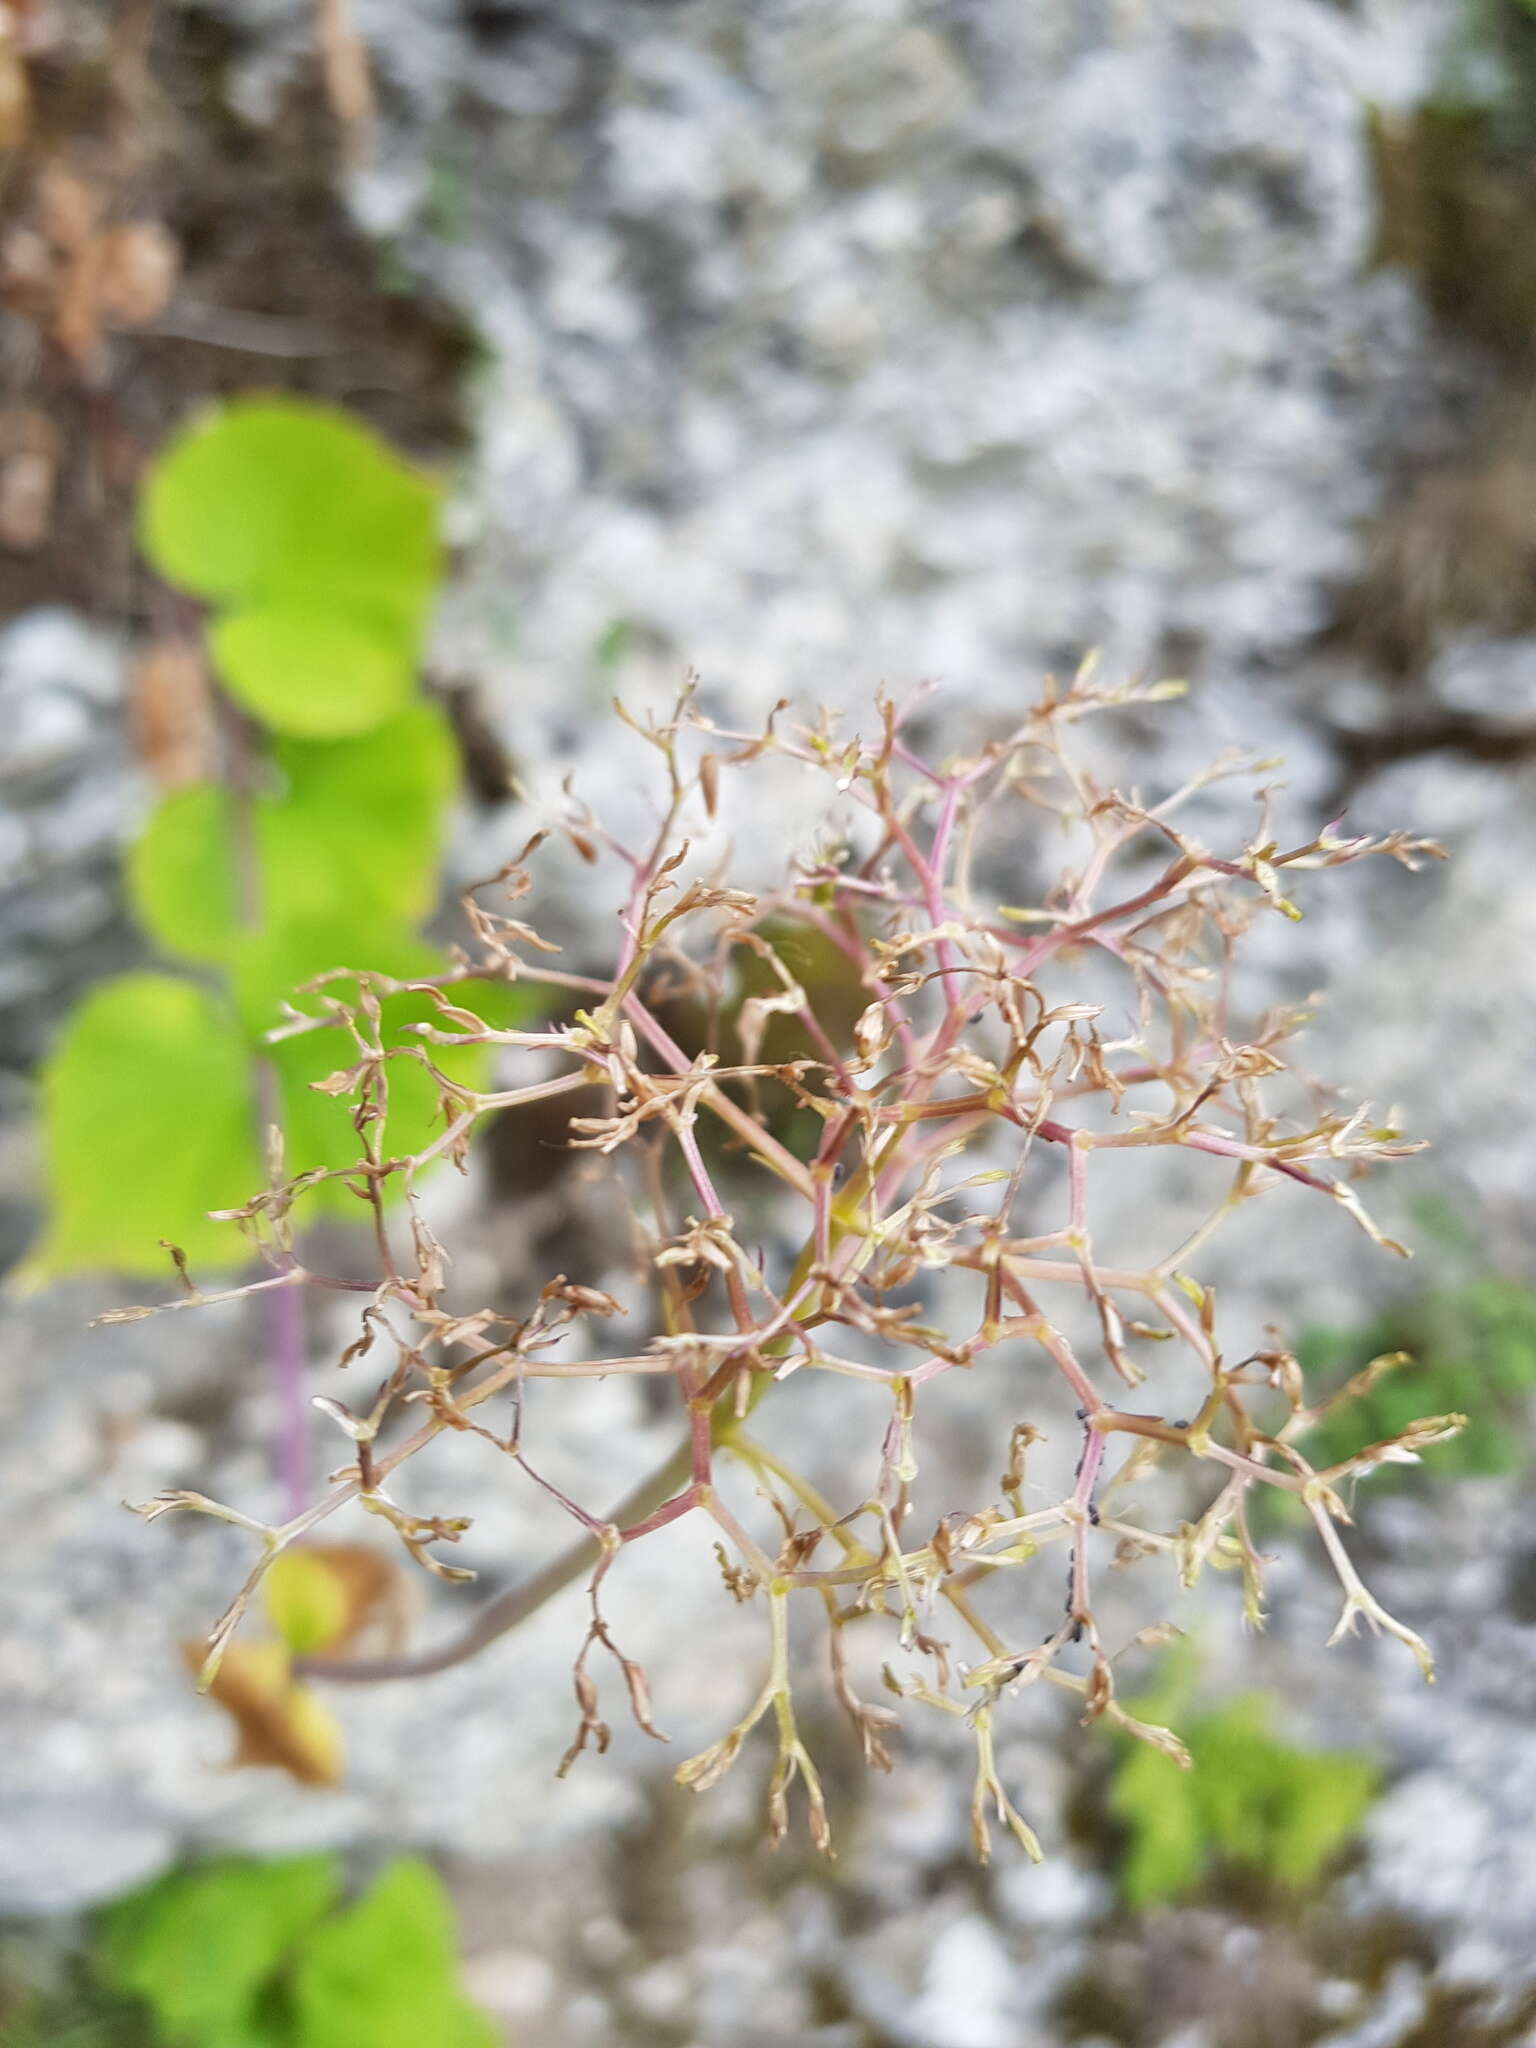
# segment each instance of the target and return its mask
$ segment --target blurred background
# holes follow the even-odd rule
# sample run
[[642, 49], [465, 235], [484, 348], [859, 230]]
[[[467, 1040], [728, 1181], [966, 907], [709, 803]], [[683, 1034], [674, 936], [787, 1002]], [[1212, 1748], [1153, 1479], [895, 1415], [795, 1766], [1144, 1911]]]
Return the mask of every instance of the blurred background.
[[[1495, 0], [0, 0], [0, 1257], [14, 1269], [0, 1304], [0, 2033], [17, 2043], [298, 2044], [887, 2048], [1484, 2048], [1536, 2041], [1536, 1508], [1533, 1504], [1536, 903], [1536, 7]], [[939, 753], [1007, 730], [1050, 672], [1187, 678], [1180, 705], [1122, 715], [1095, 742], [1102, 774], [1151, 795], [1229, 744], [1282, 760], [1288, 820], [1432, 834], [1453, 859], [1416, 877], [1380, 863], [1336, 877], [1301, 924], [1257, 936], [1244, 1007], [1327, 991], [1306, 1063], [1400, 1115], [1433, 1148], [1373, 1187], [1373, 1209], [1419, 1256], [1404, 1268], [1304, 1201], [1282, 1211], [1267, 1259], [1213, 1268], [1235, 1326], [1280, 1325], [1324, 1383], [1406, 1348], [1404, 1407], [1356, 1415], [1357, 1443], [1415, 1413], [1466, 1410], [1468, 1433], [1360, 1504], [1357, 1545], [1383, 1598], [1434, 1641], [1441, 1682], [1427, 1693], [1395, 1644], [1325, 1645], [1336, 1590], [1296, 1530], [1283, 1531], [1270, 1632], [1246, 1637], [1226, 1578], [1173, 1607], [1190, 1643], [1158, 1683], [1221, 1799], [1061, 1718], [1013, 1716], [1000, 1762], [1048, 1857], [973, 1863], [961, 1752], [915, 1728], [890, 1779], [868, 1779], [826, 1714], [838, 1859], [762, 1844], [763, 1756], [696, 1801], [629, 1730], [559, 1783], [580, 1592], [477, 1660], [416, 1685], [335, 1692], [344, 1766], [272, 1726], [242, 1734], [193, 1693], [179, 1650], [224, 1607], [247, 1552], [211, 1522], [143, 1528], [119, 1504], [180, 1485], [277, 1513], [271, 1332], [250, 1304], [91, 1331], [93, 1315], [169, 1292], [112, 1139], [65, 1130], [57, 1079], [116, 980], [200, 957], [134, 850], [161, 808], [228, 762], [229, 713], [209, 684], [198, 579], [145, 507], [163, 448], [209, 405], [256, 394], [320, 401], [440, 485], [444, 557], [417, 578], [432, 625], [401, 689], [452, 750], [453, 803], [425, 818], [435, 901], [513, 855], [568, 777], [600, 813], [643, 817], [643, 759], [608, 704], [664, 705], [688, 666], [720, 721], [747, 726], [783, 696], [866, 720], [875, 689], [935, 680], [926, 733]], [[600, 1285], [622, 1235], [532, 1139], [492, 1136], [450, 1212], [463, 1283], [493, 1296], [562, 1267]], [[625, 1604], [678, 1757], [726, 1725], [756, 1684], [755, 1648], [709, 1576], [662, 1560], [637, 1567]], [[554, 1525], [468, 1454], [453, 1481], [477, 1521], [465, 1554], [491, 1592], [547, 1553]], [[622, 1386], [550, 1419], [556, 1469], [575, 1472], [595, 1427], [642, 1471], [667, 1432]], [[558, 867], [540, 908], [579, 962], [601, 965], [617, 904]], [[246, 545], [270, 488], [325, 494], [321, 445], [221, 495], [207, 518]], [[200, 1145], [208, 1119], [151, 1061], [130, 1085], [175, 1163]], [[1015, 1418], [980, 1384], [938, 1453], [969, 1474]], [[415, 1639], [442, 1638], [479, 1593], [413, 1587]], [[149, 1264], [82, 1221], [82, 1189], [141, 1223]], [[789, 850], [772, 810], [736, 820], [745, 844]], [[303, 1336], [318, 1373], [340, 1327], [317, 1314]]]

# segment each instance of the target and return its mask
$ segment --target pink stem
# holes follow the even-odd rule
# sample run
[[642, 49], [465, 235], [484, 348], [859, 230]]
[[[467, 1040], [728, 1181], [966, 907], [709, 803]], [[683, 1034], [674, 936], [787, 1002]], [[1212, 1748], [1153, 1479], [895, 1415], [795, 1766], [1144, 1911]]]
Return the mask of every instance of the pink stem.
[[1090, 1427], [1086, 1433], [1082, 1459], [1078, 1471], [1074, 1494], [1077, 1519], [1072, 1538], [1072, 1562], [1070, 1604], [1070, 1617], [1076, 1624], [1091, 1620], [1087, 1555], [1088, 1532], [1091, 1522], [1094, 1489], [1105, 1450], [1105, 1440], [1102, 1433]]

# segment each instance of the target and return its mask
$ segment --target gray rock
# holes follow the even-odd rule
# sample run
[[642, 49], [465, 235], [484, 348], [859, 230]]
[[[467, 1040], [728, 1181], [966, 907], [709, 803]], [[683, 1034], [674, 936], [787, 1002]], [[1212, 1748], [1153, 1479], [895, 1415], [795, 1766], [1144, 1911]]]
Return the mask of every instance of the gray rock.
[[1319, 2048], [1395, 2048], [1423, 2020], [1427, 2002], [1423, 1973], [1410, 1963], [1394, 1965], [1369, 2014], [1356, 2024], [1324, 2036]]
[[36, 1057], [72, 992], [127, 957], [133, 948], [122, 919], [116, 864], [140, 797], [123, 715], [123, 652], [118, 637], [63, 610], [46, 609], [24, 615], [0, 630], [0, 1045], [5, 1063], [24, 1066]]
[[[357, 210], [485, 336], [475, 443], [451, 514], [466, 566], [446, 605], [438, 659], [481, 678], [539, 805], [568, 772], [617, 825], [650, 815], [630, 750], [609, 738], [608, 694], [658, 704], [692, 662], [722, 719], [752, 721], [783, 693], [865, 715], [873, 685], [943, 678], [935, 716], [946, 745], [998, 727], [1055, 667], [1100, 642], [1109, 670], [1176, 666], [1198, 685], [1185, 711], [1104, 734], [1098, 765], [1151, 788], [1232, 739], [1288, 757], [1290, 816], [1317, 825], [1337, 770], [1322, 724], [1379, 724], [1381, 693], [1309, 651], [1405, 447], [1442, 434], [1470, 370], [1435, 340], [1409, 280], [1370, 269], [1374, 214], [1362, 109], [1412, 101], [1461, 11], [1454, 0], [1161, 3], [868, 0], [843, 8], [581, 0], [512, 9], [358, 0], [390, 109], [376, 164], [354, 183]], [[0, 1905], [46, 1909], [95, 1900], [185, 1845], [415, 1841], [521, 1867], [564, 1990], [551, 2001], [532, 1936], [483, 1979], [511, 2021], [608, 2044], [641, 2023], [692, 2026], [702, 2042], [846, 2038], [864, 2021], [923, 2048], [1052, 2037], [1049, 2002], [1083, 1961], [1105, 1889], [1074, 1862], [1006, 1873], [981, 1911], [964, 1859], [963, 1763], [937, 1738], [846, 1825], [837, 1904], [808, 1886], [779, 1914], [736, 1849], [758, 1820], [750, 1762], [694, 1816], [678, 1958], [643, 1955], [598, 1835], [645, 1822], [646, 1746], [627, 1737], [556, 1791], [545, 1776], [568, 1736], [576, 1599], [485, 1658], [419, 1687], [344, 1698], [354, 1775], [333, 1801], [221, 1769], [227, 1737], [184, 1687], [174, 1644], [216, 1615], [245, 1558], [240, 1539], [209, 1524], [142, 1530], [117, 1501], [189, 1481], [258, 1509], [271, 1495], [260, 1323], [225, 1314], [71, 1336], [113, 1289], [64, 1289], [1, 1311], [10, 1355], [0, 1469], [20, 1551], [0, 1593], [8, 1688], [0, 1707], [0, 1795], [16, 1822]], [[1528, 1057], [1536, 939], [1530, 788], [1478, 765], [1436, 756], [1382, 773], [1355, 795], [1352, 824], [1411, 824], [1454, 841], [1456, 864], [1414, 881], [1383, 869], [1308, 888], [1306, 924], [1259, 926], [1248, 985], [1253, 1005], [1330, 987], [1314, 1059], [1435, 1137], [1434, 1179], [1516, 1221], [1533, 1185], [1529, 1120], [1510, 1115], [1511, 1077]], [[1173, 1611], [1204, 1623], [1212, 1660], [1283, 1686], [1302, 1732], [1375, 1739], [1408, 1774], [1377, 1815], [1357, 1898], [1438, 1921], [1460, 1974], [1528, 1972], [1528, 1716], [1536, 1668], [1496, 1618], [1469, 1634], [1437, 1586], [1486, 1601], [1488, 1578], [1434, 1510], [1395, 1530], [1392, 1600], [1448, 1643], [1445, 1684], [1410, 1693], [1395, 1644], [1320, 1654], [1337, 1595], [1303, 1548], [1278, 1567], [1274, 1637], [1240, 1645], [1229, 1587]], [[110, 863], [130, 809], [106, 643], [57, 621], [0, 644], [11, 816], [0, 828], [16, 1003], [54, 1002], [111, 922]], [[674, 1760], [738, 1712], [762, 1656], [757, 1622], [647, 1550], [625, 1561], [625, 1646], [651, 1662]], [[1218, 1264], [1224, 1333], [1248, 1349], [1266, 1321], [1355, 1320], [1381, 1295], [1389, 1268], [1338, 1216], [1289, 1193], [1271, 1196]], [[553, 1522], [477, 1444], [455, 1444], [403, 1494], [474, 1511], [473, 1560], [500, 1574], [553, 1542]], [[550, 1476], [579, 1480], [592, 1429], [641, 1470], [660, 1434], [620, 1387], [539, 1416]], [[307, 14], [277, 0], [221, 0], [254, 33], [231, 81], [238, 105], [260, 116], [309, 56]], [[1451, 649], [1435, 687], [1479, 714], [1525, 686], [1525, 643]], [[1053, 1737], [1006, 1741], [1022, 1804], [1055, 1847], [1066, 1794]], [[778, 782], [733, 823], [749, 857], [780, 857], [806, 816]], [[1145, 1233], [1192, 1190], [1173, 1180], [1106, 1196], [1102, 1232]], [[466, 827], [457, 858], [478, 873], [503, 859], [523, 819]], [[802, 1425], [812, 1459], [837, 1456], [843, 1410], [815, 1393]], [[980, 1381], [955, 1395], [956, 1438], [1000, 1427], [994, 1394]], [[465, 1277], [509, 1257], [468, 1215], [458, 1228]], [[585, 944], [612, 924], [567, 881], [561, 915]], [[814, 2031], [811, 1978], [841, 1986], [854, 2018]], [[1242, 830], [1248, 799], [1216, 795], [1202, 830]], [[544, 1856], [580, 1869], [568, 1903]], [[1492, 1667], [1522, 1705], [1490, 1699]]]
[[1527, 637], [1508, 641], [1467, 639], [1454, 644], [1435, 664], [1429, 681], [1438, 699], [1455, 711], [1468, 713], [1502, 726], [1531, 726], [1536, 720], [1536, 643]]

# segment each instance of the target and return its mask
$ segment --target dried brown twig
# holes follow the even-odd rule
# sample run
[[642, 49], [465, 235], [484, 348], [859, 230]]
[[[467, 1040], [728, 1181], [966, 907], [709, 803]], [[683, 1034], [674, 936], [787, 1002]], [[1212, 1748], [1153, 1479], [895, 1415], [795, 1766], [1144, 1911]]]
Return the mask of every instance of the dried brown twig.
[[[842, 736], [830, 716], [787, 733], [722, 734], [699, 715], [687, 690], [669, 721], [638, 729], [664, 763], [668, 805], [650, 848], [630, 853], [588, 817], [563, 826], [586, 856], [618, 859], [628, 876], [622, 950], [611, 977], [564, 973], [511, 905], [528, 890], [527, 851], [501, 878], [507, 904], [468, 900], [478, 950], [426, 989], [440, 1014], [409, 1047], [380, 1044], [379, 1002], [399, 985], [365, 975], [357, 999], [282, 1028], [336, 1032], [346, 1064], [322, 1086], [356, 1103], [358, 1163], [260, 1193], [237, 1216], [272, 1272], [252, 1288], [335, 1284], [298, 1261], [294, 1220], [318, 1179], [343, 1178], [373, 1207], [381, 1266], [346, 1361], [380, 1348], [393, 1362], [375, 1397], [357, 1409], [321, 1403], [349, 1446], [328, 1492], [289, 1523], [267, 1527], [195, 1495], [165, 1495], [142, 1512], [197, 1508], [252, 1528], [262, 1549], [250, 1579], [211, 1637], [211, 1673], [270, 1560], [353, 1500], [386, 1518], [417, 1561], [444, 1578], [464, 1576], [436, 1554], [465, 1524], [407, 1515], [386, 1491], [392, 1473], [447, 1431], [469, 1431], [557, 1500], [579, 1531], [568, 1551], [494, 1601], [443, 1650], [308, 1667], [334, 1680], [405, 1679], [477, 1652], [582, 1574], [591, 1574], [591, 1620], [576, 1666], [580, 1747], [605, 1743], [591, 1653], [617, 1660], [638, 1722], [654, 1735], [646, 1679], [611, 1634], [598, 1594], [626, 1547], [688, 1516], [711, 1523], [728, 1590], [769, 1616], [768, 1674], [742, 1721], [676, 1775], [701, 1791], [723, 1775], [760, 1719], [778, 1731], [768, 1819], [777, 1839], [798, 1778], [818, 1845], [830, 1839], [819, 1780], [796, 1719], [787, 1616], [793, 1595], [812, 1595], [827, 1619], [833, 1690], [870, 1761], [885, 1766], [894, 1711], [858, 1699], [845, 1661], [845, 1630], [882, 1615], [896, 1633], [891, 1692], [968, 1721], [979, 1748], [973, 1826], [986, 1855], [989, 1805], [1032, 1856], [1038, 1847], [996, 1777], [993, 1730], [1006, 1699], [1039, 1681], [1072, 1693], [1084, 1710], [1180, 1756], [1178, 1739], [1125, 1713], [1093, 1595], [1101, 1558], [1172, 1554], [1187, 1584], [1209, 1563], [1240, 1569], [1249, 1618], [1261, 1620], [1264, 1564], [1249, 1533], [1248, 1496], [1264, 1485], [1295, 1495], [1310, 1515], [1345, 1593], [1340, 1634], [1361, 1619], [1403, 1641], [1430, 1676], [1426, 1645], [1369, 1594], [1341, 1543], [1345, 1482], [1452, 1432], [1461, 1418], [1433, 1417], [1337, 1465], [1315, 1470], [1297, 1443], [1313, 1416], [1295, 1359], [1273, 1342], [1229, 1362], [1194, 1258], [1235, 1209], [1289, 1184], [1334, 1202], [1385, 1248], [1354, 1187], [1363, 1167], [1414, 1149], [1367, 1114], [1322, 1109], [1285, 1066], [1298, 1014], [1275, 1011], [1240, 1036], [1230, 1011], [1234, 954], [1255, 916], [1294, 915], [1293, 878], [1383, 853], [1409, 865], [1438, 847], [1400, 835], [1279, 842], [1262, 792], [1259, 832], [1226, 857], [1189, 835], [1183, 813], [1230, 760], [1154, 805], [1097, 786], [1068, 745], [1081, 717], [1168, 689], [1105, 691], [1086, 672], [1066, 691], [1051, 686], [1016, 729], [968, 759], [935, 767], [908, 747], [902, 711], [884, 702], [873, 740]], [[473, 1128], [498, 1109], [583, 1091], [604, 1090], [604, 1113], [570, 1118], [570, 1142], [633, 1177], [655, 1332], [639, 1351], [566, 1356], [559, 1342], [620, 1312], [606, 1292], [556, 1276], [522, 1320], [456, 1303], [417, 1192], [422, 1171], [440, 1157], [462, 1163]], [[925, 1536], [913, 1520], [923, 1414], [935, 1385], [953, 1372], [1002, 1371], [1012, 1386], [1031, 1360], [1042, 1366], [1038, 1410], [1073, 1409], [1080, 1455], [1068, 1488], [1031, 1506], [1023, 1472], [1040, 1430], [1014, 1423], [999, 1497], [947, 1508]], [[658, 1375], [674, 1385], [682, 1433], [675, 1455], [617, 1506], [598, 1512], [560, 1493], [531, 1465], [520, 1434], [524, 1384], [597, 1375]], [[844, 836], [765, 896], [690, 874], [684, 822], [769, 755], [829, 780]], [[1089, 1230], [1089, 1183], [1133, 1150], [1199, 1154], [1223, 1185], [1206, 1219], [1153, 1265], [1108, 1261]], [[747, 1427], [762, 1398], [807, 1371], [851, 1379], [881, 1410], [867, 1459], [848, 1458], [846, 1497], [831, 1501]], [[1077, 865], [1036, 905], [999, 904], [972, 880], [1030, 813], [1069, 820]], [[1221, 1486], [1200, 1520], [1165, 1531], [1134, 1520], [1124, 1482], [1172, 1452], [1216, 1469]], [[585, 1001], [567, 1021], [532, 1029], [490, 1029], [459, 998], [477, 975], [525, 980]], [[775, 1180], [783, 1257], [750, 1248], [719, 1191], [720, 1138]], [[442, 1093], [442, 1134], [412, 1158], [387, 1151], [388, 1077], [397, 1058], [426, 1065]], [[1025, 1648], [1008, 1625], [1015, 1574], [1054, 1546], [1067, 1566], [1066, 1613], [1045, 1640]], [[795, 972], [797, 930], [846, 963], [866, 1001], [848, 1043]], [[468, 1041], [493, 1045], [530, 1072], [524, 1084], [476, 1094], [442, 1073], [435, 1050]], [[1192, 1419], [1171, 1420], [1127, 1401], [1167, 1370], [1168, 1351], [1193, 1364], [1206, 1391]], [[686, 1050], [662, 1015], [679, 986], [701, 996], [714, 1044]], [[767, 1520], [752, 1528], [721, 1492], [722, 1457], [750, 1474]], [[1105, 1005], [1084, 995], [1098, 963], [1123, 987], [1124, 1030], [1107, 1037]], [[944, 1610], [972, 1646], [968, 1665], [934, 1631]], [[381, 1194], [403, 1191], [405, 1229], [386, 1221]], [[775, 1024], [794, 1037], [793, 1056], [764, 1056]], [[510, 1403], [505, 1435], [481, 1418]]]

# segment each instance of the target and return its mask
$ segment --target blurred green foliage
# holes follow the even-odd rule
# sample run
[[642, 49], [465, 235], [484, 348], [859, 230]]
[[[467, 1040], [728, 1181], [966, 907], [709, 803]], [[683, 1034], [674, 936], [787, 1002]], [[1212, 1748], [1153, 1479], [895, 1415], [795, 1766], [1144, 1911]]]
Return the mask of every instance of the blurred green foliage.
[[[98, 985], [66, 1026], [41, 1077], [50, 1224], [30, 1267], [34, 1277], [97, 1267], [158, 1272], [165, 1238], [196, 1262], [240, 1263], [246, 1249], [230, 1224], [210, 1221], [208, 1210], [238, 1206], [261, 1187], [260, 1127], [274, 1111], [284, 1130], [286, 1172], [349, 1165], [359, 1154], [350, 1105], [314, 1087], [358, 1056], [350, 1038], [330, 1029], [264, 1042], [285, 1006], [323, 1017], [323, 996], [294, 997], [298, 984], [334, 971], [366, 969], [406, 981], [439, 973], [444, 961], [416, 932], [436, 903], [445, 811], [458, 785], [458, 751], [442, 712], [413, 696], [419, 645], [440, 570], [436, 490], [348, 415], [312, 403], [260, 399], [218, 408], [172, 439], [149, 473], [141, 505], [141, 543], [159, 572], [211, 606], [210, 649], [224, 687], [267, 735], [222, 781], [182, 787], [162, 798], [127, 862], [129, 902], [149, 938], [200, 981], [143, 972]], [[440, 1117], [438, 1085], [417, 1060], [391, 1060], [385, 1147], [397, 1153], [419, 1149]], [[438, 1017], [427, 996], [385, 998], [382, 1043], [421, 1048], [409, 1027]], [[450, 1080], [473, 1088], [486, 1071], [483, 1052], [469, 1047], [437, 1059]], [[306, 1199], [355, 1215], [357, 1204], [334, 1182]], [[524, 1007], [499, 990], [487, 1002], [504, 1016]], [[331, 991], [355, 997], [355, 979]]]
[[1408, 111], [1371, 110], [1367, 125], [1378, 187], [1378, 258], [1413, 270], [1431, 308], [1450, 328], [1493, 349], [1513, 369], [1529, 369], [1536, 307], [1536, 268], [1530, 224], [1536, 177], [1536, 0], [1464, 0], [1440, 54], [1438, 73], [1426, 98]]
[[629, 620], [618, 617], [609, 621], [597, 637], [593, 649], [593, 662], [600, 672], [608, 673], [617, 668], [629, 651], [635, 638], [634, 627]]
[[495, 2036], [488, 2022], [457, 1990], [453, 1910], [434, 1873], [418, 1861], [402, 1859], [392, 1864], [351, 1908], [323, 1923], [298, 1955], [292, 1978], [294, 2027], [291, 2036], [278, 2034], [273, 2042], [294, 2048], [421, 2048], [430, 2041], [438, 2048], [492, 2048]]
[[243, 1202], [261, 1183], [246, 1047], [226, 1007], [212, 991], [161, 975], [134, 974], [100, 984], [84, 998], [41, 1074], [41, 1104], [52, 1196], [49, 1233], [35, 1264], [50, 1272], [101, 1266], [142, 1271], [161, 1231], [174, 1233], [194, 1260], [229, 1245], [229, 1229], [206, 1221], [208, 1209]]
[[1194, 1677], [1188, 1654], [1174, 1659], [1174, 1671], [1159, 1693], [1129, 1704], [1132, 1715], [1155, 1724], [1175, 1720], [1192, 1758], [1188, 1770], [1156, 1748], [1128, 1738], [1110, 1787], [1109, 1809], [1127, 1832], [1118, 1881], [1127, 1904], [1140, 1909], [1190, 1895], [1218, 1870], [1241, 1875], [1269, 1892], [1298, 1893], [1313, 1885], [1356, 1830], [1377, 1788], [1380, 1772], [1369, 1758], [1351, 1753], [1303, 1750], [1284, 1743], [1272, 1730], [1272, 1702], [1255, 1693], [1188, 1720], [1182, 1713]]
[[[1128, 1833], [1120, 1880], [1127, 1903], [1140, 1907], [1187, 1895], [1219, 1869], [1239, 1873], [1259, 1885], [1294, 1894], [1315, 1881], [1358, 1825], [1378, 1783], [1376, 1766], [1362, 1755], [1296, 1750], [1273, 1735], [1270, 1704], [1260, 1694], [1241, 1698], [1205, 1716], [1187, 1717], [1195, 1670], [1187, 1652], [1172, 1659], [1162, 1688], [1128, 1708], [1138, 1719], [1177, 1725], [1194, 1761], [1188, 1772], [1154, 1749], [1128, 1742], [1110, 1788], [1109, 1807]], [[1423, 1453], [1430, 1469], [1449, 1477], [1498, 1476], [1528, 1463], [1528, 1405], [1536, 1386], [1536, 1290], [1499, 1275], [1466, 1271], [1477, 1259], [1477, 1241], [1451, 1212], [1426, 1212], [1421, 1217], [1451, 1273], [1465, 1275], [1406, 1298], [1359, 1326], [1307, 1330], [1296, 1348], [1314, 1399], [1343, 1388], [1376, 1360], [1407, 1353], [1405, 1361], [1374, 1377], [1365, 1391], [1331, 1405], [1301, 1441], [1308, 1458], [1321, 1467], [1342, 1461], [1369, 1444], [1390, 1438], [1422, 1415], [1461, 1412], [1469, 1418], [1462, 1432]], [[1287, 1497], [1268, 1491], [1256, 1505], [1268, 1518], [1295, 1511]], [[1370, 1492], [1400, 1483], [1404, 1472], [1386, 1465], [1371, 1474]]]
[[98, 1970], [109, 1987], [140, 2000], [151, 2009], [161, 2039], [193, 2048], [242, 2048], [271, 2034], [261, 2010], [268, 1986], [335, 1901], [340, 1874], [330, 1857], [316, 1856], [265, 1863], [227, 1862], [175, 1873], [115, 1905], [105, 1914], [96, 1953]]
[[[1368, 1392], [1332, 1407], [1302, 1441], [1314, 1465], [1334, 1464], [1368, 1444], [1388, 1438], [1421, 1415], [1460, 1412], [1468, 1417], [1463, 1431], [1424, 1453], [1430, 1470], [1450, 1476], [1493, 1476], [1519, 1469], [1528, 1459], [1526, 1408], [1536, 1384], [1536, 1290], [1493, 1274], [1412, 1297], [1353, 1329], [1315, 1329], [1305, 1333], [1296, 1348], [1311, 1387], [1324, 1390], [1341, 1386], [1378, 1356], [1406, 1351], [1409, 1361], [1378, 1378]], [[1385, 1466], [1369, 1482], [1378, 1491], [1401, 1475]]]
[[278, 1554], [262, 1580], [261, 1593], [266, 1615], [280, 1643], [295, 1656], [317, 1654], [346, 1634], [351, 1618], [347, 1585], [324, 1557], [301, 1545]]
[[397, 1858], [354, 1903], [341, 1904], [342, 1870], [335, 1856], [315, 1855], [271, 1861], [222, 1860], [172, 1873], [105, 1910], [88, 1953], [76, 1960], [69, 1987], [16, 2016], [5, 2038], [17, 2048], [366, 2048], [495, 2048], [497, 2032], [460, 1991], [452, 1904], [433, 1870], [417, 1859]]
[[420, 643], [441, 574], [437, 490], [360, 423], [334, 408], [287, 399], [248, 399], [214, 410], [170, 441], [149, 473], [141, 499], [140, 536], [145, 555], [167, 580], [213, 607], [209, 646], [221, 679], [235, 700], [275, 732], [302, 738], [335, 738], [369, 732], [408, 704], [414, 691]]

